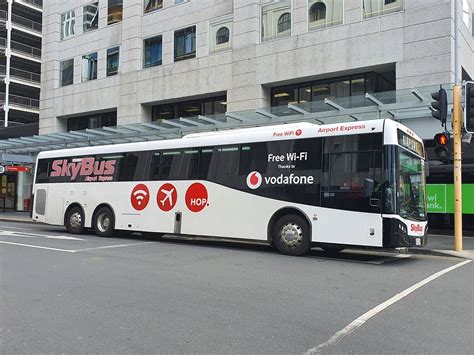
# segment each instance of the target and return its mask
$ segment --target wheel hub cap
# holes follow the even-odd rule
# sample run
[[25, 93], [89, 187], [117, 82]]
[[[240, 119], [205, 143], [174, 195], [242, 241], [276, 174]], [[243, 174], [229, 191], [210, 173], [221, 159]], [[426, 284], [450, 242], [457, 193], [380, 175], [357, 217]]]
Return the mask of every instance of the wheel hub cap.
[[291, 247], [295, 247], [301, 244], [303, 237], [303, 231], [301, 227], [295, 223], [287, 223], [282, 227], [280, 235], [282, 240], [287, 246]]

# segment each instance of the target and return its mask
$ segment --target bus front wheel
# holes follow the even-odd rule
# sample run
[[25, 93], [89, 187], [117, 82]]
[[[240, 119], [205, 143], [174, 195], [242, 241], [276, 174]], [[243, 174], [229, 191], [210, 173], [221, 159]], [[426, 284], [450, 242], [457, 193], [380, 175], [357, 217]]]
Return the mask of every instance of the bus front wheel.
[[74, 234], [82, 234], [84, 231], [84, 214], [82, 209], [78, 206], [74, 206], [68, 210], [65, 220], [65, 226], [69, 233]]
[[108, 237], [112, 236], [115, 230], [115, 217], [113, 213], [110, 208], [106, 207], [102, 207], [96, 212], [94, 220], [94, 229], [96, 234], [101, 237]]
[[273, 242], [277, 249], [283, 254], [297, 256], [308, 254], [311, 245], [310, 230], [308, 223], [304, 218], [295, 214], [290, 214], [282, 217], [277, 220], [273, 227]]

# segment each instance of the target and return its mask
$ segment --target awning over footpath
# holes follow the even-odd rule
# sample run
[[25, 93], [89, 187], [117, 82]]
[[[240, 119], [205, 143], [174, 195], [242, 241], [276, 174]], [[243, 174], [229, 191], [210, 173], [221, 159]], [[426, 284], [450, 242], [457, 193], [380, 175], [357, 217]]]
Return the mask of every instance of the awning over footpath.
[[[191, 133], [289, 123], [304, 121], [320, 124], [361, 121], [385, 118], [403, 121], [406, 125], [411, 120], [431, 117], [431, 93], [439, 90], [440, 86], [428, 86], [418, 88], [376, 93], [367, 93], [363, 95], [339, 98], [327, 98], [321, 101], [315, 101], [275, 107], [188, 118], [180, 118], [176, 120], [163, 120], [150, 123], [139, 123], [96, 129], [91, 129], [0, 140], [0, 153], [15, 155], [21, 160], [21, 156], [33, 156], [42, 151], [69, 148], [178, 138]], [[452, 106], [452, 84], [447, 84], [442, 87], [447, 90], [449, 106]], [[436, 121], [432, 119], [433, 128], [439, 131], [441, 127]], [[449, 107], [448, 113], [452, 112]]]

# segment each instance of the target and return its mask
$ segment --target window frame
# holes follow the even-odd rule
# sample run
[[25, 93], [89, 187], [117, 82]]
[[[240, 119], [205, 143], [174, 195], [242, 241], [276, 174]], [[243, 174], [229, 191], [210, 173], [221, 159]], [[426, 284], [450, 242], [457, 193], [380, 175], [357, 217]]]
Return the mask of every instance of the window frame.
[[[113, 47], [107, 48], [106, 53], [106, 75], [107, 77], [116, 75], [119, 73], [120, 63], [120, 46], [115, 46]], [[117, 66], [115, 71], [109, 71], [109, 59], [111, 55], [115, 55], [116, 53], [118, 58], [117, 61]], [[116, 52], [110, 53], [112, 50], [116, 50]]]
[[[158, 35], [154, 35], [154, 36], [143, 39], [143, 69], [151, 68], [154, 67], [159, 66], [163, 64], [163, 36], [164, 35], [160, 34]], [[146, 48], [147, 50], [146, 42], [154, 40], [159, 38], [160, 39], [161, 51], [161, 56], [158, 63], [154, 65], [152, 61], [148, 64], [147, 65], [146, 58]]]
[[[99, 21], [100, 11], [99, 2], [98, 0], [84, 5], [82, 8], [83, 14], [82, 12], [83, 29], [83, 33], [87, 33], [99, 29]], [[94, 17], [92, 18], [96, 18], [97, 24], [96, 22], [96, 27], [91, 27], [86, 29], [85, 24], [85, 16], [86, 16], [85, 12], [85, 8], [96, 4], [97, 6], [97, 11]]]
[[144, 15], [158, 11], [164, 9], [164, 0], [161, 0], [161, 6], [159, 7], [153, 8], [149, 10], [146, 10], [146, 3], [149, 2], [154, 1], [152, 0], [143, 0], [143, 13]]
[[[278, 19], [276, 24], [277, 26], [277, 36], [288, 31], [291, 33], [292, 23], [292, 17], [290, 12], [286, 12], [282, 14], [281, 14]], [[282, 29], [280, 28], [284, 26], [282, 25], [286, 25], [289, 24], [288, 28]], [[282, 20], [285, 16], [285, 20]], [[290, 20], [286, 20], [288, 17], [289, 19]]]
[[[74, 36], [75, 34], [76, 20], [75, 9], [72, 9], [61, 13], [60, 18], [60, 30], [61, 28], [60, 34], [61, 40], [65, 40], [70, 38]], [[66, 33], [65, 28], [65, 24], [67, 23], [72, 24], [70, 28], [69, 29], [71, 30], [67, 36], [64, 34]], [[67, 18], [69, 17], [65, 16], [69, 14], [72, 14], [72, 18]], [[63, 19], [63, 15], [64, 17], [65, 15], [64, 20]]]
[[[116, 5], [119, 9], [120, 7], [120, 11], [114, 12], [111, 13], [110, 8], [111, 8], [110, 3], [111, 1], [115, 1], [113, 0], [107, 0], [107, 26], [122, 22], [123, 20], [123, 0], [114, 0], [116, 1], [120, 1], [120, 3]], [[110, 19], [115, 13], [119, 14], [118, 13], [120, 14], [119, 19], [112, 20]]]
[[[74, 58], [71, 58], [67, 59], [60, 61], [60, 78], [59, 83], [60, 81], [60, 87], [64, 87], [66, 86], [73, 85], [74, 83]], [[64, 79], [63, 75], [63, 71], [62, 64], [70, 61], [72, 62], [71, 68], [72, 66], [72, 73], [70, 83], [64, 84], [63, 83], [63, 79]]]
[[[99, 59], [98, 52], [94, 52], [83, 55], [81, 58], [81, 83], [89, 82], [90, 81], [97, 80], [98, 78], [98, 61]], [[95, 69], [95, 74], [94, 71], [90, 72], [88, 71], [86, 78], [84, 75], [84, 63], [86, 59], [88, 61], [88, 65], [87, 70], [96, 68]], [[88, 56], [92, 56], [95, 55], [95, 66], [90, 64], [92, 62]]]
[[[197, 57], [197, 26], [195, 25], [191, 25], [180, 29], [174, 30], [173, 35], [173, 46], [174, 52], [173, 54], [174, 62], [178, 62], [183, 60], [192, 59]], [[192, 53], [184, 53], [183, 55], [177, 56], [177, 47], [178, 49], [177, 40], [177, 33], [184, 31], [187, 31], [189, 29], [194, 29], [194, 32], [189, 32], [194, 34], [194, 43], [192, 43], [192, 45], [194, 44]], [[185, 39], [184, 44], [186, 40], [187, 33], [185, 32]], [[184, 46], [186, 47], [186, 43]]]
[[[372, 18], [383, 16], [390, 15], [395, 13], [404, 11], [405, 7], [404, 0], [395, 0], [394, 2], [387, 4], [385, 4], [385, 0], [377, 0], [381, 2], [380, 3], [381, 10], [376, 14], [370, 16], [366, 16], [365, 5], [365, 1], [367, 0], [361, 0], [361, 18], [362, 20], [366, 20]], [[390, 11], [391, 9], [390, 8], [396, 9], [395, 8], [394, 4], [397, 4], [398, 1], [400, 3], [399, 7], [401, 7], [397, 10], [394, 10]], [[385, 7], [389, 8], [386, 11]]]

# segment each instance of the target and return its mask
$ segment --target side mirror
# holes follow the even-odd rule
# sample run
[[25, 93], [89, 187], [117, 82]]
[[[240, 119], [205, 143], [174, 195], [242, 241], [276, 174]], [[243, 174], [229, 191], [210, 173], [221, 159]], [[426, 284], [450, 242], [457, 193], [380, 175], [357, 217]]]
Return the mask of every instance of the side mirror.
[[425, 177], [429, 177], [430, 175], [430, 171], [429, 164], [426, 160], [424, 163], [425, 171]]
[[363, 196], [366, 197], [371, 197], [373, 193], [374, 189], [374, 180], [370, 179], [364, 179], [363, 188]]

